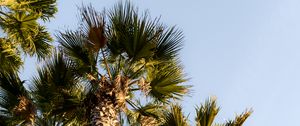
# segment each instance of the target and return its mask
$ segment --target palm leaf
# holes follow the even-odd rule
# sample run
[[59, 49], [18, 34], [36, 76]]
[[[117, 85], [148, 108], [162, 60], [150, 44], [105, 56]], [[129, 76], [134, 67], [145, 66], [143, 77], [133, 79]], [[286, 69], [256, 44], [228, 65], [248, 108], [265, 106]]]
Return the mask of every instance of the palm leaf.
[[34, 120], [35, 112], [36, 112], [28, 93], [25, 89], [23, 85], [25, 81], [21, 81], [16, 73], [11, 72], [7, 72], [5, 73], [1, 72], [0, 75], [0, 116], [3, 118], [7, 118], [6, 123], [15, 125], [28, 124], [32, 124]]
[[49, 18], [54, 17], [54, 15], [57, 11], [56, 4], [56, 0], [4, 0], [7, 2], [1, 2], [1, 5], [3, 5], [7, 7], [13, 11], [20, 11], [32, 13], [41, 14], [41, 19], [45, 21], [49, 20]]
[[127, 116], [128, 120], [128, 123], [131, 125], [140, 125], [144, 126], [157, 125], [161, 123], [164, 110], [165, 107], [161, 105], [157, 104], [154, 104], [154, 102], [150, 102], [145, 104], [141, 104], [139, 100], [135, 101], [127, 100], [127, 103], [133, 108], [132, 110], [128, 109], [125, 112]]
[[171, 60], [177, 57], [178, 56], [178, 52], [181, 50], [183, 38], [183, 34], [182, 31], [179, 30], [174, 27], [172, 27], [166, 30], [162, 30], [160, 34], [159, 35], [157, 42], [158, 40], [158, 42], [155, 53], [154, 58], [156, 59], [165, 61], [166, 60]]
[[140, 18], [139, 18], [137, 9], [136, 9], [130, 4], [126, 2], [124, 6], [121, 2], [120, 4], [116, 5], [114, 9], [110, 11], [109, 19], [111, 23], [109, 26], [109, 32], [108, 36], [109, 40], [108, 47], [113, 55], [117, 55], [121, 54], [125, 52], [131, 61], [137, 61], [143, 58], [149, 59], [154, 55], [155, 45], [156, 44], [154, 40], [156, 33], [156, 25], [158, 24], [158, 20], [152, 21], [148, 19], [147, 14]]
[[46, 63], [42, 68], [38, 70], [38, 76], [33, 78], [33, 82], [34, 86], [31, 89], [36, 99], [36, 103], [41, 111], [42, 112], [49, 115], [59, 115], [63, 118], [62, 121], [68, 120], [68, 121], [72, 120], [79, 115], [78, 110], [84, 109], [81, 107], [83, 99], [84, 91], [81, 82], [81, 78], [78, 78], [74, 72], [73, 63], [65, 58], [64, 58], [63, 54], [55, 52], [57, 53], [48, 61]]
[[212, 126], [214, 120], [219, 111], [219, 107], [217, 107], [216, 102], [216, 100], [211, 98], [212, 99], [209, 99], [203, 104], [199, 107], [196, 108], [196, 117], [195, 119], [197, 126]]
[[107, 39], [106, 41], [105, 30], [105, 24], [103, 15], [96, 11], [95, 10], [92, 6], [89, 6], [81, 8], [81, 17], [82, 15], [81, 29], [83, 32], [85, 36], [89, 41], [89, 47], [92, 48], [91, 51], [97, 52], [106, 45]]
[[175, 62], [168, 62], [166, 63], [161, 63], [153, 67], [149, 67], [148, 70], [146, 80], [149, 84], [150, 82], [151, 90], [149, 93], [152, 97], [161, 102], [168, 102], [170, 98], [171, 99], [178, 99], [186, 93], [188, 92], [188, 90], [189, 86], [184, 85], [180, 85], [186, 81], [182, 72], [182, 68]]
[[31, 56], [36, 55], [40, 58], [44, 58], [48, 55], [50, 54], [51, 47], [50, 43], [52, 40], [48, 32], [45, 31], [45, 27], [41, 26], [37, 23], [37, 19], [39, 18], [39, 15], [33, 14], [29, 14], [22, 12], [18, 12], [20, 13], [10, 14], [10, 17], [5, 17], [1, 23], [1, 25], [9, 40], [16, 45], [21, 45], [22, 48], [25, 53], [31, 55]]
[[13, 71], [17, 71], [23, 63], [19, 54], [16, 47], [8, 40], [4, 39], [5, 38], [0, 38], [0, 67], [0, 71], [4, 72]]
[[164, 113], [164, 118], [165, 122], [161, 125], [164, 126], [188, 126], [187, 120], [185, 116], [183, 115], [182, 111], [182, 107], [178, 105], [171, 105], [170, 110]]
[[84, 74], [84, 73], [88, 74], [96, 71], [97, 69], [96, 65], [97, 61], [97, 55], [88, 48], [89, 40], [82, 34], [80, 32], [66, 31], [65, 33], [61, 33], [58, 35], [57, 36], [58, 40], [61, 45], [62, 50], [66, 55], [68, 57], [77, 65], [77, 69], [78, 73]]
[[252, 113], [254, 111], [250, 110], [247, 110], [241, 114], [236, 116], [234, 120], [230, 120], [225, 123], [224, 126], [242, 126], [243, 124], [246, 120]]

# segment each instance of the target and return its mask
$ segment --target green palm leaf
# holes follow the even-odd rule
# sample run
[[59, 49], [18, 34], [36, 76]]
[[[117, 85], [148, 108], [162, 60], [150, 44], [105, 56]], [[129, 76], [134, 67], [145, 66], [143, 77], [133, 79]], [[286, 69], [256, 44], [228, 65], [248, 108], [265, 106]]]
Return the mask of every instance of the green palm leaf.
[[212, 126], [214, 120], [219, 111], [219, 107], [217, 107], [216, 102], [216, 100], [211, 98], [212, 99], [209, 99], [203, 104], [199, 107], [196, 108], [196, 117], [195, 119], [197, 126]]
[[0, 38], [0, 67], [0, 71], [4, 72], [13, 71], [17, 71], [23, 63], [19, 54], [18, 53], [17, 49], [12, 43], [7, 40], [3, 38]]
[[184, 82], [187, 81], [184, 77], [182, 70], [182, 68], [175, 62], [167, 62], [165, 63], [161, 63], [157, 65], [154, 65], [154, 67], [149, 67], [148, 70], [147, 74], [146, 81], [150, 83], [151, 89], [149, 95], [161, 102], [168, 102], [170, 98], [171, 99], [179, 99], [183, 94], [187, 93], [189, 86], [184, 85], [180, 85]]
[[159, 33], [158, 41], [157, 39], [158, 43], [156, 49], [154, 58], [156, 59], [165, 61], [166, 60], [171, 60], [177, 57], [178, 56], [178, 52], [181, 50], [183, 38], [183, 34], [182, 31], [179, 30], [174, 27], [172, 27], [166, 30], [162, 30], [160, 34]]
[[158, 21], [156, 20], [152, 21], [148, 19], [147, 14], [139, 19], [138, 12], [131, 4], [127, 3], [124, 5], [120, 3], [110, 12], [109, 20], [110, 20], [109, 32], [108, 36], [109, 40], [108, 47], [113, 55], [117, 55], [121, 54], [125, 52], [130, 60], [137, 61], [143, 58], [147, 59], [151, 58], [154, 54], [156, 43], [155, 41], [156, 37]]
[[182, 107], [179, 105], [171, 105], [170, 108], [170, 110], [164, 113], [164, 117], [163, 117], [165, 121], [162, 125], [163, 126], [188, 126], [187, 120], [185, 116], [183, 115], [182, 111]]
[[254, 111], [250, 110], [247, 110], [241, 114], [236, 116], [234, 120], [230, 120], [226, 122], [223, 126], [242, 126], [243, 124], [246, 120], [252, 113]]
[[88, 73], [86, 74], [93, 72], [97, 70], [96, 66], [97, 60], [97, 55], [88, 48], [88, 45], [89, 43], [86, 37], [84, 37], [84, 35], [78, 32], [68, 31], [65, 33], [60, 33], [58, 36], [57, 34], [58, 40], [61, 45], [62, 50], [63, 50], [67, 57], [69, 57], [77, 66], [78, 73]]

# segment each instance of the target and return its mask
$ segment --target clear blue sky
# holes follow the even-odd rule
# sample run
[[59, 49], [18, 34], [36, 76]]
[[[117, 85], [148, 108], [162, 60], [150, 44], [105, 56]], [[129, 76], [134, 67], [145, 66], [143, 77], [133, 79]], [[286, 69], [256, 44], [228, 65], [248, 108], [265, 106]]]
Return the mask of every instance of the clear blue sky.
[[[187, 1], [165, 0], [135, 0], [132, 2], [142, 10], [148, 9], [152, 17], [161, 16], [162, 21], [169, 25], [176, 25], [184, 31], [185, 37], [185, 45], [181, 54], [181, 58], [185, 67], [185, 71], [191, 79], [187, 84], [194, 85], [191, 97], [185, 98], [184, 103], [186, 114], [191, 113], [190, 120], [193, 121], [194, 113], [193, 115], [194, 107], [210, 96], [216, 96], [221, 109], [217, 121], [220, 122], [234, 117], [235, 113], [240, 113], [246, 108], [252, 107], [254, 111], [253, 115], [246, 121], [245, 126], [293, 126], [299, 124], [300, 102], [299, 98], [300, 94], [300, 0], [191, 0]], [[59, 11], [55, 19], [48, 23], [48, 27], [50, 31], [61, 30], [68, 28], [72, 29], [76, 27], [77, 21], [76, 14], [78, 14], [76, 5], [81, 5], [82, 1], [87, 4], [91, 2], [95, 8], [102, 10], [104, 7], [109, 8], [116, 3], [115, 0], [58, 0]], [[34, 61], [27, 58], [25, 73], [24, 78], [30, 78], [35, 68]]]

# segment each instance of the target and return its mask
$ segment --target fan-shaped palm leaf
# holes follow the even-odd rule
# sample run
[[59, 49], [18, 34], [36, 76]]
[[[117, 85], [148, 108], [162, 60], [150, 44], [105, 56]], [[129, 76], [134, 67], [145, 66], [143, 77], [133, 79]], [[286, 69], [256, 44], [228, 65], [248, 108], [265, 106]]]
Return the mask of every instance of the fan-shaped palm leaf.
[[74, 72], [74, 67], [71, 61], [67, 59], [60, 53], [56, 53], [51, 60], [48, 61], [38, 72], [38, 76], [33, 78], [34, 87], [32, 87], [33, 94], [36, 99], [36, 103], [41, 111], [45, 114], [44, 117], [59, 115], [63, 118], [59, 121], [65, 122], [63, 123], [66, 124], [70, 123], [77, 119], [83, 122], [86, 121], [82, 118], [77, 118], [77, 116], [80, 116], [80, 111], [82, 113], [83, 108], [81, 108], [83, 103], [84, 93], [84, 89], [81, 78], [78, 78]]
[[162, 102], [166, 102], [170, 99], [177, 99], [181, 96], [186, 93], [189, 86], [181, 85], [180, 84], [186, 81], [183, 74], [182, 69], [176, 62], [168, 62], [166, 63], [161, 63], [152, 67], [148, 69], [146, 80], [150, 85], [151, 89], [149, 94], [151, 96], [157, 100]]
[[125, 3], [125, 5], [121, 4], [116, 5], [114, 9], [110, 13], [110, 24], [108, 37], [109, 39], [108, 47], [113, 55], [117, 55], [121, 54], [125, 52], [130, 60], [137, 61], [143, 58], [147, 59], [151, 58], [154, 54], [155, 49], [157, 42], [154, 40], [157, 39], [157, 34], [158, 20], [153, 21], [149, 20], [146, 13], [143, 17], [138, 17], [138, 11], [129, 3]]

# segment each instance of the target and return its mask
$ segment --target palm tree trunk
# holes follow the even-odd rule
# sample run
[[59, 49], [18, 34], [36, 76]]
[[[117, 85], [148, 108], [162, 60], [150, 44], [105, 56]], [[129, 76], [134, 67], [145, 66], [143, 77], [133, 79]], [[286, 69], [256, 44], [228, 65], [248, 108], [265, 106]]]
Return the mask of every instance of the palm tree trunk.
[[121, 76], [117, 76], [114, 81], [113, 83], [109, 83], [109, 79], [108, 81], [105, 77], [102, 78], [100, 83], [100, 87], [96, 94], [96, 98], [95, 105], [92, 109], [91, 111], [92, 125], [95, 126], [120, 126], [118, 116], [120, 111], [124, 106], [125, 108], [125, 102], [128, 91], [128, 79], [121, 78]]

